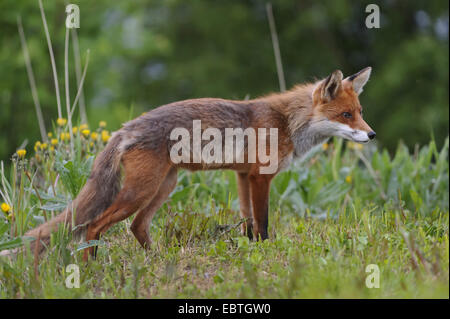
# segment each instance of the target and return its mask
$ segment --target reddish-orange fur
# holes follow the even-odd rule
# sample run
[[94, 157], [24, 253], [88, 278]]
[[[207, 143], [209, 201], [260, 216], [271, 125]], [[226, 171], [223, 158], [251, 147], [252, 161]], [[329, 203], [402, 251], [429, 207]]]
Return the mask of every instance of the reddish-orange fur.
[[[85, 225], [86, 240], [96, 239], [111, 226], [137, 212], [131, 227], [132, 232], [144, 248], [150, 248], [149, 225], [154, 214], [164, 202], [176, 185], [178, 168], [183, 168], [192, 170], [231, 169], [236, 170], [241, 214], [246, 220], [241, 230], [251, 238], [260, 239], [268, 239], [268, 205], [271, 179], [280, 171], [288, 166], [292, 157], [300, 156], [311, 147], [325, 140], [328, 136], [312, 136], [308, 129], [318, 119], [326, 119], [345, 124], [352, 128], [367, 132], [372, 131], [360, 114], [361, 108], [353, 81], [359, 74], [343, 81], [341, 71], [334, 73], [326, 79], [315, 83], [297, 86], [285, 93], [275, 94], [248, 101], [234, 101], [219, 99], [196, 99], [172, 103], [153, 110], [125, 124], [123, 128], [115, 133], [109, 144], [96, 160], [89, 180], [73, 204], [53, 220], [27, 233], [27, 235], [36, 237], [39, 232], [44, 243], [48, 241], [49, 235], [59, 223], [65, 222], [68, 227], [72, 227], [72, 210], [76, 215], [76, 226]], [[224, 128], [278, 128], [278, 169], [272, 174], [260, 174], [260, 168], [266, 166], [257, 159], [256, 163], [230, 163], [226, 164], [186, 163], [173, 164], [169, 156], [170, 147], [175, 143], [168, 138], [172, 129], [180, 126], [192, 131], [192, 122], [195, 118], [201, 120], [203, 130], [209, 127]], [[122, 164], [123, 186], [119, 186], [120, 164]], [[342, 118], [342, 112], [349, 112], [353, 115], [351, 119]], [[89, 248], [90, 254], [95, 254], [95, 249]], [[89, 256], [86, 249], [85, 260]]]

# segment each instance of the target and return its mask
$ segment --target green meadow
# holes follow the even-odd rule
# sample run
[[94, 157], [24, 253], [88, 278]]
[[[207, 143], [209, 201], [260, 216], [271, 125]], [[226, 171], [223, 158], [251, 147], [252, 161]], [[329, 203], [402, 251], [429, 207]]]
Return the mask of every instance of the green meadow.
[[[448, 106], [448, 3], [436, 1], [380, 1], [381, 28], [366, 28], [367, 4], [342, 0], [323, 3], [278, 1], [271, 5], [263, 1], [90, 1], [80, 0], [81, 28], [66, 29], [66, 1], [53, 2], [2, 0], [0, 4], [0, 29], [2, 33], [0, 99], [0, 298], [435, 298], [449, 298], [449, 163]], [[238, 100], [252, 98], [326, 76], [338, 68], [348, 76], [369, 65], [375, 70], [361, 97], [365, 119], [377, 132], [377, 140], [364, 146], [334, 138], [312, 150], [304, 159], [294, 162], [271, 182], [268, 241], [251, 241], [242, 235], [235, 173], [231, 171], [190, 172], [179, 170], [177, 186], [151, 222], [150, 231], [153, 242], [149, 250], [143, 250], [129, 230], [133, 216], [109, 229], [98, 241], [87, 243], [74, 238], [63, 226], [53, 233], [47, 248], [41, 256], [32, 250], [24, 233], [60, 213], [78, 195], [89, 176], [93, 161], [122, 123], [165, 103], [199, 97], [219, 97]], [[93, 245], [98, 246], [97, 259], [83, 262], [83, 250]], [[17, 250], [15, 255], [1, 256], [7, 250]]]
[[[82, 256], [86, 243], [71, 240], [70, 235], [62, 228], [53, 234], [48, 250], [40, 257], [36, 256], [21, 236], [24, 232], [56, 214], [75, 197], [87, 179], [95, 155], [104, 145], [109, 135], [104, 127], [93, 129], [77, 127], [72, 137], [67, 133], [67, 124], [60, 120], [53, 134], [53, 146], [37, 142], [34, 152], [13, 156], [11, 172], [7, 175], [2, 165], [1, 194], [9, 209], [0, 216], [0, 249], [23, 247], [15, 257], [0, 257], [0, 297], [5, 298], [449, 298], [449, 184], [448, 139], [442, 149], [437, 149], [433, 141], [423, 147], [410, 150], [401, 143], [393, 155], [372, 145], [363, 146], [336, 139], [315, 148], [308, 156], [277, 176], [272, 184], [270, 197], [269, 240], [262, 242], [251, 241], [240, 235], [240, 219], [235, 176], [232, 171], [215, 171], [196, 173], [180, 171], [176, 188], [151, 223], [152, 248], [144, 251], [134, 238], [129, 228], [132, 217], [114, 226], [95, 244], [99, 246], [97, 259], [84, 264]], [[79, 266], [80, 288], [67, 288], [66, 281], [71, 282], [69, 263]], [[379, 275], [379, 288], [373, 287], [375, 271]], [[376, 265], [374, 270], [367, 265]]]

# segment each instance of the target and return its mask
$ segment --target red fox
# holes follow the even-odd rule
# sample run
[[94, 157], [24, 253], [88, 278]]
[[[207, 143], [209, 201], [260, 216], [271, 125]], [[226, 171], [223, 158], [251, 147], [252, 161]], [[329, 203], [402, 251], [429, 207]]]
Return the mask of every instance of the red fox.
[[[358, 97], [370, 76], [372, 68], [368, 67], [344, 79], [341, 71], [337, 70], [324, 79], [311, 83], [298, 85], [286, 92], [274, 94], [251, 100], [237, 101], [212, 98], [191, 99], [161, 106], [126, 123], [114, 134], [105, 148], [96, 158], [89, 179], [75, 200], [59, 215], [24, 235], [36, 238], [30, 245], [40, 253], [59, 223], [65, 223], [68, 228], [78, 232], [83, 228], [86, 241], [95, 240], [110, 227], [137, 212], [131, 226], [132, 232], [143, 248], [150, 248], [149, 225], [154, 215], [171, 193], [177, 182], [177, 172], [180, 168], [192, 170], [231, 169], [236, 171], [241, 215], [246, 220], [242, 225], [242, 233], [253, 239], [268, 239], [268, 203], [271, 180], [295, 158], [301, 157], [314, 146], [322, 143], [332, 136], [336, 136], [359, 143], [366, 143], [377, 135], [362, 118], [362, 109]], [[179, 142], [171, 138], [173, 129], [180, 128], [192, 135], [195, 123], [199, 119], [202, 131], [215, 127], [222, 133], [226, 128], [255, 129], [277, 129], [276, 169], [268, 173], [261, 173], [261, 168], [267, 164], [267, 159], [261, 160], [266, 154], [256, 151], [268, 143], [265, 138], [273, 132], [257, 136], [256, 150], [250, 149], [249, 134], [243, 148], [245, 161], [206, 161], [202, 159], [193, 162], [172, 160], [173, 148]], [[86, 260], [97, 251], [90, 246], [83, 255]], [[252, 152], [258, 155], [255, 161], [247, 160]], [[195, 157], [194, 151], [189, 150], [189, 156]], [[125, 176], [121, 184], [121, 173]]]

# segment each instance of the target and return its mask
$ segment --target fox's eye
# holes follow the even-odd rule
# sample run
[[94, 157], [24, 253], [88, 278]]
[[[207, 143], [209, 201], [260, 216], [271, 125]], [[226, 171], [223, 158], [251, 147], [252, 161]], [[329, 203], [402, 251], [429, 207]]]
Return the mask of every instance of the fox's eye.
[[344, 112], [343, 114], [342, 112], [343, 117], [348, 119], [352, 117], [352, 114], [348, 112]]

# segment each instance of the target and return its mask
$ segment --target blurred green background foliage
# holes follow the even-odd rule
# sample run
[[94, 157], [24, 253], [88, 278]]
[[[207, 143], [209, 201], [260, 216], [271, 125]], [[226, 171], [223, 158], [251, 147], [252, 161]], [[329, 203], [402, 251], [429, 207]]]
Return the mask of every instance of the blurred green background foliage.
[[[273, 50], [264, 1], [250, 0], [217, 1], [213, 0], [187, 1], [183, 0], [133, 1], [80, 0], [71, 2], [79, 5], [81, 28], [77, 30], [82, 60], [85, 64], [86, 50], [90, 49], [90, 59], [84, 90], [89, 122], [93, 127], [101, 120], [107, 121], [109, 130], [118, 129], [122, 123], [160, 105], [187, 98], [214, 97], [242, 99], [248, 94], [250, 98], [279, 90]], [[401, 139], [409, 146], [426, 143], [434, 133], [439, 148], [448, 134], [448, 77], [449, 61], [448, 28], [449, 22], [448, 1], [402, 1], [398, 0], [374, 1], [307, 1], [280, 0], [272, 3], [276, 23], [287, 86], [324, 77], [337, 68], [349, 75], [369, 65], [373, 67], [372, 77], [361, 97], [367, 122], [377, 131], [378, 143], [392, 151]], [[37, 1], [1, 0], [0, 6], [0, 160], [6, 160], [26, 139], [30, 150], [40, 135], [17, 28], [17, 16], [22, 18], [46, 126], [49, 131], [57, 117], [56, 99], [49, 54]], [[64, 111], [64, 67], [65, 1], [43, 1], [54, 49]], [[381, 11], [381, 29], [369, 29], [365, 27], [366, 5], [377, 3]], [[70, 89], [72, 102], [76, 92], [73, 48], [70, 42]]]

